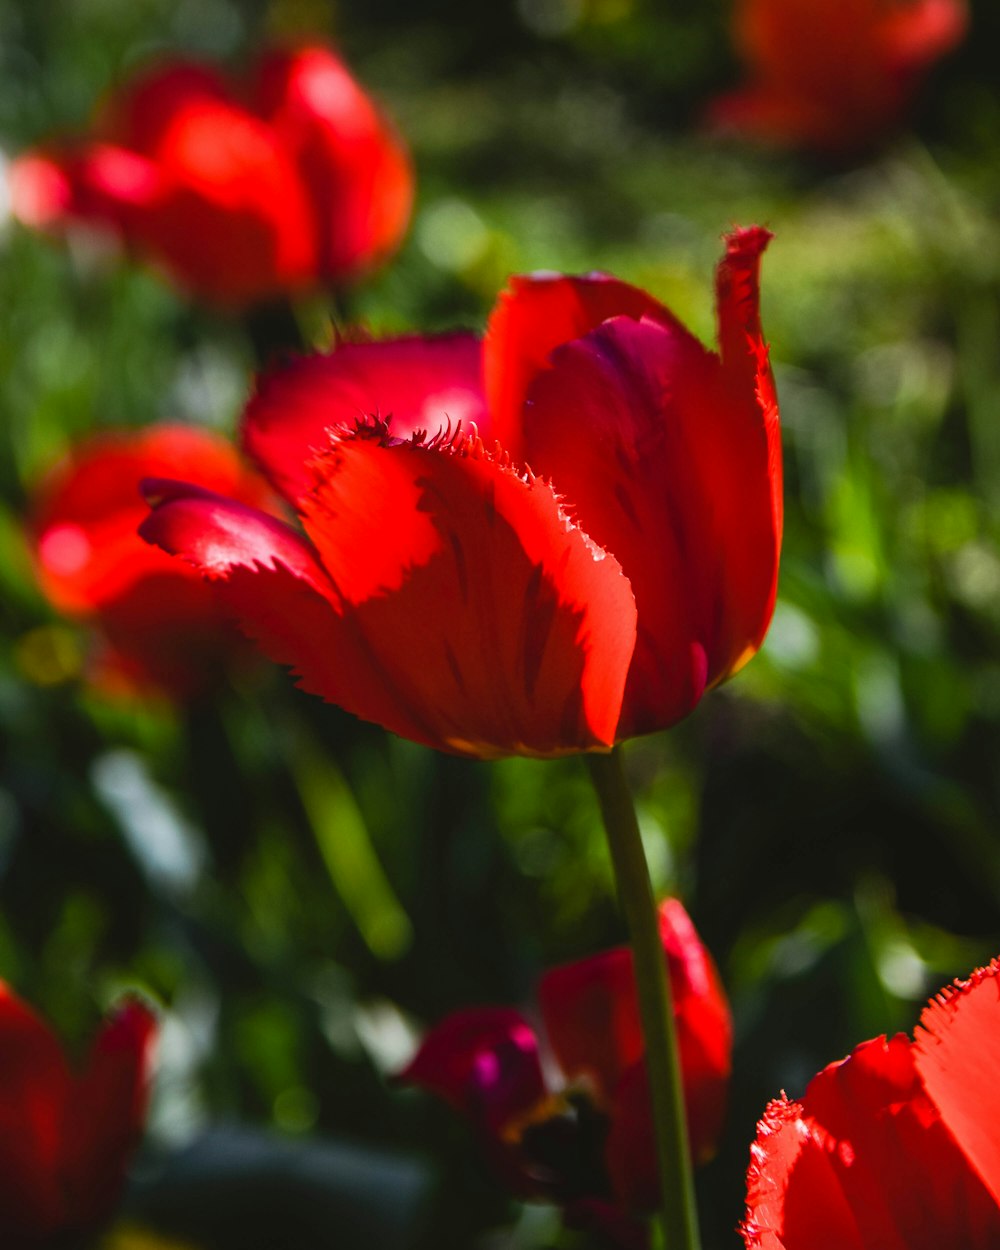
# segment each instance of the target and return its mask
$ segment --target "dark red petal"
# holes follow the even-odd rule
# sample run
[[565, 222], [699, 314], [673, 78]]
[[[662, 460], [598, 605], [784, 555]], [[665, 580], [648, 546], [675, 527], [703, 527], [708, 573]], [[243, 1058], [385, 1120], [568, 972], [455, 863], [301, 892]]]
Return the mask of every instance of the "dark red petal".
[[86, 1069], [77, 1080], [71, 1099], [67, 1102], [63, 1131], [62, 1172], [76, 1224], [84, 1228], [108, 1216], [119, 1196], [129, 1160], [142, 1134], [148, 1101], [150, 1054], [156, 1033], [156, 1018], [140, 1001], [133, 999], [122, 1004], [108, 1019], [93, 1044]]
[[[377, 423], [333, 440], [332, 449], [314, 463], [315, 487], [299, 501], [306, 527], [344, 603], [345, 616], [384, 677], [387, 690], [425, 730], [417, 738], [452, 752], [486, 757], [517, 753], [545, 756], [609, 745], [634, 636], [632, 594], [616, 563], [565, 517], [548, 483], [518, 473], [473, 437], [425, 445], [397, 442]], [[322, 686], [325, 697], [350, 708], [335, 682]], [[357, 713], [394, 727], [361, 706]]]
[[643, 317], [680, 329], [679, 324], [665, 308], [641, 289], [602, 273], [576, 277], [542, 273], [534, 275], [513, 277], [491, 312], [484, 347], [484, 378], [489, 407], [494, 419], [494, 435], [515, 459], [523, 460], [522, 427], [525, 417], [523, 409], [532, 379], [548, 366], [552, 352], [562, 344], [583, 336], [614, 316]]
[[411, 337], [377, 342], [341, 343], [330, 354], [305, 356], [260, 377], [243, 419], [243, 441], [247, 450], [279, 491], [294, 502], [313, 480], [308, 463], [329, 445], [329, 431], [373, 416], [389, 421], [393, 436], [406, 438], [423, 429], [431, 438], [445, 429], [474, 423], [485, 440], [490, 436], [482, 390], [479, 340], [473, 334], [457, 333], [436, 337]]
[[321, 272], [334, 280], [347, 278], [381, 260], [398, 246], [409, 220], [414, 190], [414, 173], [405, 145], [340, 59], [327, 48], [312, 46], [293, 51], [271, 52], [262, 60], [255, 89], [257, 104], [288, 151], [294, 155], [314, 209], [319, 243]]
[[147, 68], [135, 78], [110, 102], [106, 111], [104, 130], [113, 141], [149, 156], [155, 156], [158, 145], [180, 111], [189, 106], [207, 103], [232, 103], [230, 91], [221, 76], [208, 66], [186, 61], [171, 61]]
[[905, 75], [923, 71], [939, 58], [954, 49], [964, 39], [969, 23], [968, 9], [963, 0], [918, 0], [886, 14], [882, 30], [882, 40], [887, 52], [888, 63], [895, 72]]
[[[608, 1108], [617, 1104], [621, 1079], [642, 1059], [644, 1044], [635, 987], [631, 950], [622, 947], [548, 971], [539, 983], [539, 1002], [547, 1035], [562, 1069], [569, 1079], [589, 1078], [600, 1101]], [[728, 1005], [713, 964], [680, 902], [671, 898], [660, 905], [660, 927], [672, 990], [686, 1096], [688, 1101], [693, 1152], [700, 1161], [712, 1152], [720, 1129], [731, 1062], [732, 1031]]]
[[927, 1092], [955, 1140], [1000, 1207], [1000, 964], [996, 961], [940, 993], [923, 1011], [914, 1044], [915, 1064]]
[[0, 981], [0, 1240], [14, 1244], [22, 1237], [43, 1239], [64, 1227], [68, 1216], [59, 1170], [61, 1138], [71, 1079], [61, 1048], [46, 1025]]
[[888, 1042], [883, 1037], [859, 1046], [846, 1061], [829, 1066], [811, 1082], [791, 1126], [772, 1134], [760, 1133], [752, 1159], [745, 1238], [749, 1247], [783, 1247], [787, 1250], [832, 1250], [836, 1247], [888, 1250], [990, 1250], [1000, 1239], [1000, 1210], [955, 1144], [922, 1087], [908, 1040], [900, 1035]]
[[637, 641], [618, 737], [664, 728], [689, 712], [707, 688], [735, 671], [759, 646], [773, 611], [780, 544], [780, 447], [775, 404], [757, 310], [759, 256], [769, 236], [757, 228], [731, 235], [718, 275], [718, 303], [722, 359], [705, 350], [686, 330], [674, 324], [616, 318], [552, 353], [552, 365], [532, 383], [525, 412], [525, 457], [535, 470], [549, 474], [582, 525], [602, 547], [614, 552], [633, 585], [638, 611]]
[[399, 1076], [399, 1081], [421, 1087], [445, 1099], [477, 1128], [502, 1137], [504, 1128], [531, 1111], [546, 1095], [534, 1030], [516, 1010], [504, 1008], [483, 1008], [460, 1011], [448, 1016], [428, 1033], [413, 1060]]

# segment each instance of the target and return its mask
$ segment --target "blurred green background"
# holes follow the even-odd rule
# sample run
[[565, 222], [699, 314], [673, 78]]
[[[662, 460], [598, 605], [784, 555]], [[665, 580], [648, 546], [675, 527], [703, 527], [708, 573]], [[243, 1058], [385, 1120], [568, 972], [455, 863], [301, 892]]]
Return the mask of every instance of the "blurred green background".
[[[330, 35], [409, 137], [420, 177], [415, 219], [401, 256], [350, 299], [351, 313], [377, 331], [481, 324], [510, 271], [610, 269], [659, 296], [708, 341], [713, 337], [711, 274], [728, 227], [762, 221], [776, 233], [764, 263], [763, 314], [781, 394], [786, 470], [786, 534], [779, 606], [763, 653], [674, 732], [632, 743], [627, 753], [657, 886], [680, 892], [719, 964], [736, 1012], [737, 1044], [731, 1115], [720, 1157], [700, 1175], [707, 1247], [736, 1246], [748, 1146], [766, 1101], [873, 1034], [911, 1028], [928, 993], [1000, 951], [1000, 101], [995, 62], [1000, 12], [990, 0], [973, 3], [970, 39], [929, 78], [908, 130], [863, 163], [836, 166], [709, 141], [697, 131], [704, 101], [736, 78], [724, 0], [522, 0], [477, 8], [451, 0], [245, 0], [0, 0], [0, 152], [5, 158], [60, 131], [82, 129], [101, 95], [149, 55], [179, 51], [239, 62], [264, 34]], [[581, 762], [475, 764], [433, 755], [299, 694], [281, 671], [266, 669], [215, 701], [183, 712], [100, 702], [79, 680], [86, 635], [54, 617], [35, 589], [21, 528], [26, 499], [37, 476], [82, 434], [174, 417], [231, 430], [250, 385], [254, 354], [244, 327], [186, 303], [155, 276], [85, 244], [55, 245], [7, 221], [0, 205], [0, 971], [78, 1046], [122, 985], [142, 985], [164, 1005], [160, 1079], [135, 1205], [161, 1228], [218, 1246], [581, 1246], [548, 1212], [512, 1209], [446, 1110], [386, 1085], [424, 1025], [461, 1004], [527, 1001], [542, 968], [623, 940], [597, 814]], [[256, 1211], [267, 1191], [278, 1232]]]

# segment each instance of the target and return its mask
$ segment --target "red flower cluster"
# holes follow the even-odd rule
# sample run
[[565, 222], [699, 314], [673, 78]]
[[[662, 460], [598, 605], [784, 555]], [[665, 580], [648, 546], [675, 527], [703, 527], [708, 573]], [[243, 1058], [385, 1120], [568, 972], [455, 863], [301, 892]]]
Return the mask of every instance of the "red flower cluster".
[[94, 140], [53, 152], [28, 154], [15, 164], [11, 176], [13, 211], [29, 225], [47, 226], [82, 220], [108, 227], [164, 268], [181, 286], [226, 307], [240, 307], [321, 281], [345, 282], [394, 251], [409, 221], [414, 177], [402, 142], [335, 54], [319, 46], [294, 51], [272, 51], [261, 59], [243, 97], [210, 68], [186, 62], [168, 63], [141, 76], [111, 101]]
[[733, 28], [736, 45], [750, 72], [747, 86], [717, 100], [709, 111], [710, 122], [718, 128], [743, 132], [771, 143], [795, 145], [833, 153], [853, 151], [869, 146], [899, 122], [926, 71], [963, 38], [968, 20], [964, 0], [736, 0]]
[[[514, 1009], [486, 1008], [456, 1012], [431, 1031], [401, 1079], [441, 1095], [466, 1117], [483, 1140], [501, 1174], [520, 1196], [548, 1199], [566, 1207], [570, 1218], [599, 1220], [605, 1227], [629, 1228], [629, 1215], [650, 1210], [659, 1202], [656, 1156], [631, 950], [623, 947], [548, 972], [539, 984], [538, 999], [546, 1040], [565, 1080], [554, 1087], [539, 1058], [539, 1038], [530, 1024]], [[689, 1129], [695, 1160], [704, 1160], [713, 1153], [722, 1122], [731, 1061], [731, 1023], [727, 1002], [713, 965], [680, 901], [667, 899], [660, 907], [660, 931], [673, 993]]]
[[539, 755], [607, 748], [617, 740], [665, 727], [687, 714], [707, 690], [734, 672], [758, 649], [773, 611], [781, 533], [781, 470], [777, 407], [758, 315], [759, 259], [770, 235], [756, 226], [731, 234], [716, 277], [720, 354], [707, 351], [668, 310], [640, 290], [607, 276], [515, 278], [495, 309], [482, 347], [472, 335], [345, 344], [328, 356], [303, 359], [262, 381], [244, 419], [246, 448], [301, 516], [306, 535], [248, 506], [174, 481], [149, 484], [156, 510], [140, 532], [197, 567], [270, 657], [293, 666], [303, 687], [417, 742], [470, 756]]
[[155, 1032], [155, 1020], [138, 1000], [129, 1000], [108, 1018], [95, 1040], [83, 1072], [73, 1075], [59, 1044], [47, 1026], [0, 981], [0, 1239], [6, 1250], [36, 1250], [63, 1237], [95, 1228], [110, 1216], [120, 1195], [129, 1158], [141, 1135], [148, 1095], [148, 1059]]
[[813, 1079], [800, 1103], [781, 1098], [768, 1106], [751, 1153], [746, 1219], [742, 1230], [747, 1250], [993, 1250], [1000, 1245], [1000, 963], [995, 962], [940, 993], [925, 1009], [913, 1043], [903, 1035], [869, 1041]]
[[237, 452], [221, 437], [190, 427], [165, 425], [138, 432], [99, 435], [81, 446], [42, 483], [35, 496], [32, 524], [38, 580], [48, 599], [59, 611], [97, 624], [101, 644], [90, 675], [104, 690], [154, 689], [182, 699], [211, 685], [228, 654], [243, 642], [209, 587], [191, 570], [140, 540], [137, 530], [147, 513], [138, 483], [152, 474], [180, 473], [209, 488], [223, 491], [249, 504], [266, 507], [272, 498], [265, 484], [241, 463]]

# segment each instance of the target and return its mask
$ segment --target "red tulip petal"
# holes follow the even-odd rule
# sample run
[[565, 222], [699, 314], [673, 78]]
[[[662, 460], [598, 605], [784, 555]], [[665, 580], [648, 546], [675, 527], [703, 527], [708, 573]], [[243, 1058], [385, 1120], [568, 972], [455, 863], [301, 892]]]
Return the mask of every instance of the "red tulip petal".
[[237, 306], [307, 282], [316, 269], [316, 242], [310, 205], [294, 164], [265, 124], [234, 107], [208, 101], [185, 106], [172, 120], [159, 139], [156, 161], [165, 185], [158, 208], [134, 227], [145, 246], [184, 284], [221, 303]]
[[78, 1224], [85, 1227], [108, 1216], [119, 1196], [128, 1162], [142, 1133], [148, 1103], [150, 1054], [156, 1031], [155, 1017], [140, 1001], [132, 999], [120, 1006], [106, 1022], [95, 1040], [85, 1072], [78, 1078], [72, 1098], [67, 1104], [63, 1132], [63, 1173]]
[[749, 1247], [782, 1247], [786, 1250], [833, 1250], [840, 1247], [887, 1250], [990, 1250], [1000, 1236], [1000, 1210], [970, 1167], [921, 1087], [908, 1040], [900, 1035], [888, 1042], [883, 1037], [859, 1046], [846, 1061], [829, 1066], [810, 1083], [796, 1116], [774, 1133], [763, 1123], [752, 1155], [745, 1239]]
[[479, 341], [473, 334], [457, 333], [431, 338], [411, 337], [377, 342], [341, 343], [328, 355], [309, 355], [261, 376], [243, 419], [243, 441], [247, 450], [279, 491], [294, 502], [313, 480], [307, 463], [329, 445], [329, 431], [374, 416], [391, 422], [393, 436], [406, 438], [423, 429], [432, 438], [445, 429], [473, 423], [485, 437], [487, 416], [482, 391]]
[[[567, 519], [547, 482], [514, 472], [501, 453], [489, 454], [475, 437], [428, 443], [393, 441], [382, 423], [333, 439], [332, 449], [314, 462], [315, 486], [300, 502], [305, 524], [342, 599], [352, 628], [373, 658], [395, 699], [426, 727], [420, 738], [448, 751], [485, 757], [515, 753], [545, 756], [609, 745], [634, 636], [632, 594], [616, 562]], [[349, 708], [336, 682], [322, 689], [326, 697]], [[370, 710], [356, 707], [359, 714], [393, 727]]]
[[923, 1010], [914, 1045], [915, 1062], [926, 1091], [958, 1144], [1000, 1207], [1000, 962], [996, 961], [942, 992]]
[[223, 78], [210, 67], [193, 62], [171, 61], [145, 70], [109, 103], [105, 124], [105, 133], [115, 142], [151, 157], [155, 156], [160, 143], [180, 111], [189, 106], [210, 103], [233, 104], [231, 93]]
[[255, 90], [258, 106], [288, 150], [294, 154], [315, 210], [322, 271], [333, 278], [344, 278], [380, 260], [398, 245], [409, 221], [414, 191], [414, 176], [406, 146], [337, 56], [324, 47], [308, 47], [290, 52], [273, 52], [263, 59]]
[[562, 344], [581, 337], [614, 316], [643, 317], [680, 329], [679, 324], [665, 308], [641, 289], [602, 273], [579, 277], [543, 274], [513, 277], [491, 312], [484, 347], [484, 376], [486, 392], [495, 423], [494, 435], [517, 461], [524, 458], [521, 436], [525, 401], [533, 378], [549, 365], [552, 352]]
[[889, 66], [897, 73], [905, 75], [921, 72], [959, 44], [967, 32], [969, 21], [968, 10], [963, 0], [916, 0], [916, 2], [892, 10], [883, 21], [882, 38]]
[[[618, 1107], [623, 1076], [636, 1067], [645, 1052], [630, 949], [622, 947], [548, 971], [539, 983], [538, 996], [546, 1033], [562, 1069], [570, 1080], [586, 1077], [592, 1082], [598, 1099], [620, 1121], [629, 1114]], [[727, 1001], [710, 958], [679, 899], [666, 899], [660, 906], [660, 928], [673, 996], [685, 1091], [688, 1104], [693, 1153], [700, 1162], [712, 1153], [720, 1131], [731, 1064], [732, 1029]]]
[[501, 1137], [505, 1127], [531, 1111], [546, 1095], [534, 1030], [517, 1011], [505, 1008], [479, 1008], [452, 1013], [428, 1033], [414, 1059], [399, 1076], [399, 1081], [418, 1086], [442, 1097], [479, 1128]]
[[416, 741], [428, 742], [427, 730], [402, 705], [350, 617], [310, 543], [289, 526], [260, 511], [182, 483], [151, 480], [144, 484], [155, 510], [140, 527], [141, 537], [188, 562], [210, 580], [221, 603], [270, 658], [293, 669], [302, 687]]
[[141, 541], [135, 531], [149, 512], [138, 487], [144, 477], [174, 475], [251, 503], [265, 504], [269, 495], [263, 482], [243, 466], [233, 446], [218, 435], [190, 426], [162, 425], [139, 431], [101, 434], [82, 443], [37, 487], [31, 524], [37, 545], [40, 578], [47, 597], [64, 612], [87, 614], [109, 606], [137, 580], [155, 574], [166, 574], [176, 583], [182, 572], [176, 563]]
[[163, 188], [159, 171], [151, 162], [125, 149], [99, 143], [80, 151], [49, 156], [39, 153], [31, 153], [15, 162], [11, 175], [12, 210], [25, 224], [39, 228], [62, 227], [72, 220], [91, 222], [121, 233], [135, 228], [157, 207]]
[[525, 422], [525, 459], [538, 471], [550, 474], [581, 524], [596, 541], [619, 558], [636, 594], [639, 624], [619, 738], [666, 727], [690, 711], [706, 689], [737, 669], [759, 646], [773, 611], [780, 544], [780, 452], [776, 406], [757, 314], [759, 257], [769, 237], [766, 231], [753, 229], [731, 235], [717, 278], [722, 361], [679, 326], [617, 318], [552, 353], [552, 365], [531, 384]]
[[20, 1236], [41, 1239], [60, 1229], [66, 1223], [67, 1211], [58, 1166], [64, 1115], [70, 1090], [71, 1077], [60, 1046], [46, 1025], [4, 984], [0, 983], [0, 1192], [0, 1229], [10, 1241]]

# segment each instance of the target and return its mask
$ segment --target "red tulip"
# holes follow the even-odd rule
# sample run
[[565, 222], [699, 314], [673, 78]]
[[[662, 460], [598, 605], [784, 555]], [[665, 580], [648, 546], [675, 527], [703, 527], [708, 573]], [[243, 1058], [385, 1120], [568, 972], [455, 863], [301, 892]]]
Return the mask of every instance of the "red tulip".
[[719, 128], [743, 132], [766, 141], [837, 153], [865, 148], [899, 123], [925, 72], [964, 37], [968, 17], [964, 0], [736, 0], [733, 26], [735, 43], [750, 73], [747, 86], [717, 100], [710, 111], [710, 121]]
[[321, 46], [271, 52], [262, 59], [244, 99], [213, 70], [179, 61], [145, 72], [112, 101], [93, 140], [21, 157], [11, 172], [13, 211], [28, 224], [43, 227], [83, 221], [111, 229], [165, 269], [183, 287], [220, 305], [236, 308], [324, 281], [342, 284], [387, 257], [399, 243], [408, 222], [413, 192], [412, 169], [402, 143], [335, 54]]
[[82, 1071], [74, 1075], [52, 1031], [0, 981], [0, 1237], [6, 1250], [33, 1250], [62, 1243], [62, 1237], [94, 1228], [110, 1216], [120, 1196], [129, 1159], [141, 1135], [148, 1096], [148, 1064], [156, 1024], [150, 1012], [137, 1000], [128, 1000], [105, 1021]]
[[140, 481], [151, 474], [176, 473], [250, 503], [267, 506], [272, 496], [263, 482], [242, 465], [233, 447], [219, 436], [186, 426], [159, 426], [141, 432], [100, 435], [83, 444], [41, 484], [34, 501], [32, 525], [38, 578], [43, 592], [58, 611], [96, 624], [102, 644], [92, 676], [104, 689], [155, 689], [180, 698], [195, 694], [211, 684], [234, 647], [239, 651], [243, 642], [211, 590], [195, 572], [142, 541], [136, 529], [147, 512], [139, 490]]
[[453, 752], [484, 757], [606, 749], [619, 739], [671, 725], [750, 657], [763, 639], [774, 604], [781, 528], [781, 474], [777, 408], [758, 316], [758, 269], [768, 232], [753, 228], [733, 233], [716, 277], [721, 354], [710, 353], [649, 295], [607, 276], [516, 278], [494, 312], [481, 351], [472, 335], [348, 344], [265, 377], [245, 416], [246, 448], [301, 515], [306, 535], [247, 508], [173, 481], [149, 485], [157, 509], [141, 529], [144, 536], [199, 568], [270, 657], [295, 667], [303, 687], [415, 741]]
[[[498, 1170], [519, 1195], [553, 1200], [568, 1207], [571, 1218], [597, 1219], [606, 1230], [616, 1224], [628, 1231], [630, 1215], [651, 1210], [658, 1204], [657, 1167], [631, 950], [625, 946], [548, 972], [540, 982], [538, 998], [544, 1037], [563, 1076], [557, 1083], [539, 1060], [539, 1040], [532, 1026], [514, 1009], [485, 1008], [460, 1011], [442, 1021], [429, 1034], [401, 1079], [442, 1096], [467, 1118], [483, 1140]], [[672, 987], [690, 1135], [695, 1159], [710, 1158], [720, 1131], [730, 1070], [732, 1037], [728, 1005], [713, 964], [679, 900], [667, 900], [660, 907], [661, 938]]]
[[925, 1009], [913, 1043], [903, 1035], [864, 1043], [842, 1062], [831, 1065], [813, 1079], [800, 1103], [781, 1098], [768, 1107], [751, 1151], [744, 1239], [749, 1250], [994, 1250], [1000, 1243], [1000, 963], [996, 962], [940, 993]]

